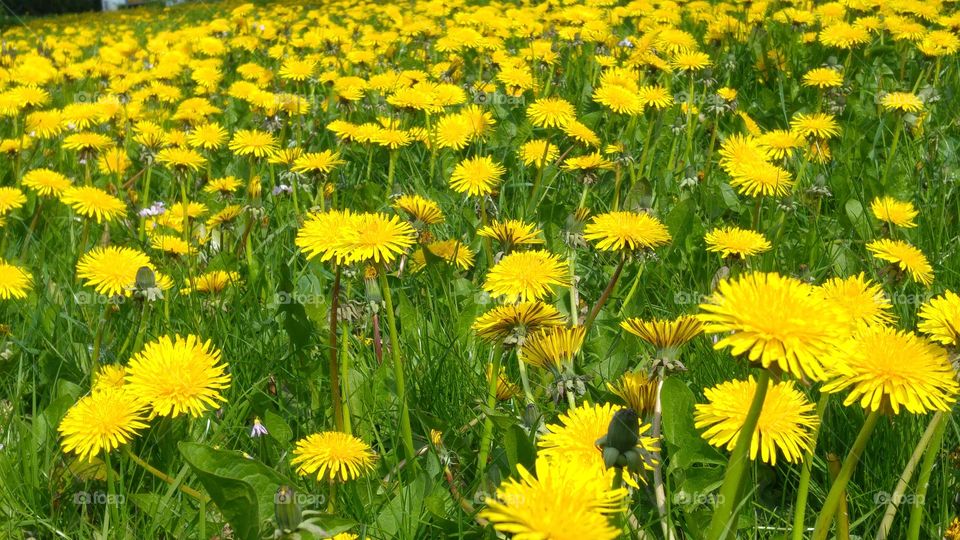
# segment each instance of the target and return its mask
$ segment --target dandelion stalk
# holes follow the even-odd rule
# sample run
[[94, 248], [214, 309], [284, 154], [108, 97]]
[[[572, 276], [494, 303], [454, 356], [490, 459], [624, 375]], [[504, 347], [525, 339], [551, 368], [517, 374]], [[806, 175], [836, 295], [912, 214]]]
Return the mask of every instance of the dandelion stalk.
[[141, 458], [136, 454], [127, 446], [125, 446], [122, 453], [143, 469], [162, 481], [171, 486], [175, 486], [178, 490], [194, 499], [198, 501], [204, 501], [208, 499], [204, 494], [183, 484], [178, 480], [168, 475], [157, 469]]
[[939, 425], [944, 423], [945, 413], [938, 411], [933, 417], [918, 442], [904, 470], [899, 476], [898, 482], [887, 504], [883, 519], [875, 537], [876, 540], [885, 540], [891, 528], [900, 504], [915, 470]]
[[792, 536], [792, 540], [803, 540], [805, 512], [809, 493], [809, 487], [813, 462], [815, 455], [814, 450], [816, 446], [825, 411], [829, 401], [830, 394], [826, 393], [822, 393], [818, 401], [816, 411], [819, 422], [811, 435], [810, 451], [805, 455], [803, 463], [798, 488], [798, 493], [795, 507]]
[[[655, 499], [664, 537], [668, 540], [675, 540], [675, 534], [668, 511], [662, 469], [662, 462], [660, 452], [656, 451], [653, 456], [655, 463], [653, 464], [654, 488]], [[657, 385], [653, 415], [651, 422], [651, 436], [659, 441], [661, 435], [662, 421], [662, 391], [664, 375], [663, 368], [658, 373]]]
[[620, 277], [627, 258], [627, 254], [623, 253], [617, 266], [606, 287], [595, 305], [589, 313], [584, 322], [585, 331], [589, 329], [600, 311], [609, 298]]
[[739, 498], [740, 490], [749, 460], [749, 451], [769, 385], [770, 376], [768, 371], [764, 369], [758, 373], [756, 390], [746, 417], [738, 435], [735, 448], [730, 458], [718, 498], [718, 503], [711, 520], [707, 537], [710, 540], [722, 540], [728, 537], [735, 528], [736, 520], [735, 511], [739, 506]]
[[501, 355], [491, 350], [491, 358], [488, 364], [489, 371], [488, 376], [488, 390], [486, 406], [488, 410], [485, 418], [478, 457], [478, 476], [481, 480], [484, 478], [493, 430], [493, 422], [489, 415], [490, 412], [495, 411], [497, 401], [496, 396], [497, 385], [501, 366]]
[[907, 535], [907, 540], [919, 540], [922, 523], [926, 496], [933, 467], [940, 451], [947, 424], [945, 415], [939, 411], [930, 424], [936, 426], [924, 454], [917, 483], [916, 494], [911, 510]]
[[334, 281], [331, 294], [332, 298], [329, 319], [329, 364], [331, 396], [332, 401], [335, 427], [339, 431], [344, 431], [344, 422], [342, 398], [340, 386], [338, 351], [338, 320], [341, 278], [341, 267], [336, 264]]
[[399, 342], [391, 291], [385, 268], [381, 267], [378, 272], [378, 276], [385, 303], [393, 364], [397, 394], [397, 398], [400, 403], [400, 423], [402, 440], [406, 453], [415, 471], [417, 467], [408, 406], [407, 402], [403, 363], [400, 352]]
[[844, 492], [849, 481], [881, 414], [879, 411], [871, 411], [868, 416], [844, 462], [839, 474], [828, 494], [816, 523], [814, 532], [811, 538], [815, 540], [825, 540], [829, 532], [830, 524], [839, 505], [840, 498]]
[[[141, 197], [142, 205], [146, 206], [150, 204], [150, 191], [152, 175], [152, 160], [149, 160], [147, 166], [144, 187]], [[141, 242], [144, 242], [146, 238], [146, 217], [141, 217], [139, 231], [139, 238]]]
[[892, 167], [892, 166], [897, 149], [901, 133], [903, 129], [903, 121], [898, 116], [897, 122], [889, 152], [887, 156], [887, 160], [884, 169], [883, 174], [880, 180], [880, 187], [886, 186], [886, 182]]

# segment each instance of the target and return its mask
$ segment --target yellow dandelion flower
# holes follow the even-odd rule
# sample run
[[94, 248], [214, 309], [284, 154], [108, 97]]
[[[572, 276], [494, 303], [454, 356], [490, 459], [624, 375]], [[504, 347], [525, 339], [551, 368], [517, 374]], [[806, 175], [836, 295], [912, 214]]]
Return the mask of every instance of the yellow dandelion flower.
[[7, 262], [0, 259], [0, 299], [6, 300], [11, 298], [18, 299], [26, 298], [28, 293], [32, 287], [32, 278], [29, 272], [25, 269], [21, 267]]
[[827, 300], [831, 301], [842, 311], [855, 327], [862, 325], [878, 325], [889, 324], [893, 322], [892, 305], [880, 286], [866, 278], [862, 271], [860, 274], [843, 278], [832, 278], [823, 283], [820, 288]]
[[707, 232], [704, 238], [707, 246], [707, 251], [719, 253], [725, 258], [737, 258], [744, 259], [748, 257], [769, 251], [772, 247], [769, 241], [760, 233], [735, 227], [722, 227]]
[[947, 345], [956, 346], [960, 345], [960, 296], [948, 289], [944, 294], [926, 301], [921, 307], [918, 315], [920, 320], [918, 324], [918, 330], [930, 336], [932, 340]]
[[544, 299], [550, 292], [552, 286], [565, 286], [569, 284], [568, 270], [565, 263], [556, 255], [544, 250], [533, 250], [513, 253], [505, 256], [489, 271], [483, 288], [496, 297], [503, 297], [508, 301], [527, 301]]
[[694, 338], [702, 332], [703, 325], [697, 317], [689, 315], [682, 315], [674, 319], [661, 319], [657, 318], [648, 320], [637, 318], [630, 318], [621, 322], [620, 327], [637, 336], [658, 349], [673, 349], [681, 346]]
[[902, 228], [915, 228], [917, 225], [914, 219], [919, 213], [911, 202], [900, 201], [890, 196], [876, 197], [871, 203], [871, 211], [877, 219]]
[[533, 301], [505, 305], [496, 307], [488, 311], [476, 319], [471, 327], [481, 339], [494, 342], [501, 341], [513, 337], [515, 341], [520, 341], [527, 336], [542, 328], [562, 325], [564, 320], [554, 306], [540, 301]]
[[67, 188], [62, 194], [59, 200], [72, 207], [75, 212], [89, 218], [95, 218], [98, 224], [104, 221], [109, 222], [126, 214], [126, 206], [123, 201], [98, 188], [89, 186]]
[[499, 185], [502, 176], [505, 172], [505, 168], [488, 156], [478, 156], [461, 161], [454, 169], [450, 181], [451, 188], [460, 193], [464, 193], [473, 196], [488, 195], [494, 192]]
[[608, 251], [634, 251], [642, 249], [652, 249], [669, 243], [671, 239], [669, 231], [657, 218], [645, 213], [618, 211], [594, 216], [586, 226], [584, 232], [584, 238], [588, 240], [597, 241], [597, 249]]
[[877, 258], [896, 265], [901, 272], [908, 272], [913, 280], [925, 285], [929, 285], [933, 282], [934, 276], [933, 270], [926, 257], [919, 249], [903, 241], [897, 240], [881, 239], [866, 244], [867, 249]]
[[296, 442], [291, 464], [296, 466], [298, 474], [305, 476], [316, 476], [318, 481], [337, 481], [344, 482], [358, 478], [371, 471], [374, 467], [377, 457], [368, 444], [358, 438], [346, 433], [333, 431], [312, 434]]
[[138, 431], [147, 427], [143, 401], [123, 388], [103, 387], [80, 399], [68, 410], [58, 426], [58, 431], [62, 437], [61, 446], [64, 452], [75, 453], [79, 459], [90, 462], [102, 452], [109, 452], [127, 443], [138, 435]]

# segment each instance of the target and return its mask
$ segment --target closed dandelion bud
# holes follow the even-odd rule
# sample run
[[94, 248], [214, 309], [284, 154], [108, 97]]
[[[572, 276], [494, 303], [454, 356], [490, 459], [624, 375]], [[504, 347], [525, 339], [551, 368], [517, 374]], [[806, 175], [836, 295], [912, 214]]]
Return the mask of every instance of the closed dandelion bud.
[[302, 519], [301, 510], [296, 499], [296, 493], [292, 487], [288, 486], [280, 486], [275, 495], [275, 515], [278, 527], [281, 531], [291, 531], [296, 529], [300, 524]]
[[615, 448], [610, 446], [606, 446], [603, 450], [603, 457], [604, 463], [607, 468], [612, 468], [618, 466], [617, 463], [621, 455], [619, 451]]
[[631, 449], [624, 453], [625, 463], [628, 470], [635, 473], [639, 473], [641, 471], [643, 463], [639, 452], [635, 449]]
[[522, 418], [525, 426], [530, 429], [535, 429], [539, 425], [541, 416], [540, 412], [535, 404], [529, 403], [525, 409]]
[[637, 413], [632, 409], [620, 409], [614, 416], [610, 423], [606, 439], [606, 447], [611, 447], [616, 449], [620, 452], [625, 452], [636, 447], [639, 441], [639, 419]]
[[382, 303], [383, 297], [377, 279], [377, 269], [369, 265], [364, 272], [365, 299], [372, 305], [378, 306]]
[[135, 284], [137, 289], [143, 291], [152, 288], [156, 286], [156, 280], [154, 272], [148, 266], [142, 266], [137, 271], [135, 279]]

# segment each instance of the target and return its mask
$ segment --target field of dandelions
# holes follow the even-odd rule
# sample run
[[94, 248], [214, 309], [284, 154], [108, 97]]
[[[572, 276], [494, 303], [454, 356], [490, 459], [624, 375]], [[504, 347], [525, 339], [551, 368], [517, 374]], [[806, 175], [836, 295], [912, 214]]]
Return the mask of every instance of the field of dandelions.
[[960, 8], [949, 0], [754, 1], [584, 0], [533, 2], [414, 0], [400, 4], [335, 0], [327, 2], [210, 2], [12, 21], [0, 36], [0, 537], [51, 539], [422, 539], [960, 539], [960, 425], [956, 411], [960, 317], [960, 124]]

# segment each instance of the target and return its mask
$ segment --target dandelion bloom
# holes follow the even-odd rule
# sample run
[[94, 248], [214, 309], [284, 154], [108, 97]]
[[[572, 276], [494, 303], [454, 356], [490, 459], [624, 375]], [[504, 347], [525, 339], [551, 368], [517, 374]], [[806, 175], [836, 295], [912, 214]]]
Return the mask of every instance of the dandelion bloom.
[[671, 239], [669, 231], [658, 219], [646, 213], [620, 211], [596, 215], [586, 226], [584, 232], [584, 238], [588, 240], [597, 241], [597, 249], [608, 251], [633, 251], [641, 249], [653, 249], [668, 243]]
[[290, 463], [297, 467], [298, 474], [305, 476], [316, 476], [318, 481], [346, 481], [358, 478], [372, 470], [376, 461], [376, 455], [367, 443], [358, 438], [346, 433], [333, 431], [312, 434], [298, 441], [293, 452], [294, 456]]
[[347, 262], [357, 262], [390, 263], [414, 243], [415, 235], [413, 228], [406, 221], [402, 221], [398, 216], [390, 216], [380, 213], [360, 214], [353, 220], [353, 226], [347, 231], [346, 242], [339, 248], [344, 255]]
[[502, 245], [505, 251], [509, 251], [512, 246], [541, 244], [545, 242], [538, 236], [542, 233], [534, 224], [526, 223], [520, 220], [506, 220], [504, 221], [495, 221], [486, 226], [482, 227], [477, 231], [477, 235], [482, 237], [494, 239]]
[[547, 163], [553, 162], [559, 155], [559, 149], [554, 145], [543, 139], [533, 139], [523, 144], [520, 148], [519, 152], [521, 159], [525, 165], [530, 166], [542, 167]]
[[[750, 456], [754, 461], [759, 457], [764, 462], [776, 466], [778, 454], [791, 463], [800, 463], [813, 446], [812, 433], [816, 430], [819, 422], [814, 405], [794, 385], [791, 380], [771, 384], [768, 388], [750, 445]], [[702, 436], [713, 446], [733, 451], [758, 386], [752, 375], [748, 380], [731, 380], [705, 390], [706, 403], [695, 405], [694, 424], [697, 429], [704, 430]]]
[[880, 103], [883, 108], [888, 111], [911, 112], [920, 112], [923, 108], [923, 101], [915, 94], [908, 92], [892, 92], [883, 96]]
[[803, 75], [803, 86], [822, 88], [834, 88], [843, 85], [843, 75], [839, 70], [827, 67], [814, 68]]
[[925, 285], [929, 285], [933, 282], [934, 276], [933, 270], [926, 257], [919, 249], [903, 241], [897, 240], [881, 239], [866, 244], [867, 249], [877, 258], [896, 265], [900, 271], [909, 273], [913, 280]]
[[769, 157], [773, 159], [784, 159], [790, 156], [794, 150], [803, 146], [804, 140], [798, 133], [791, 131], [778, 129], [764, 133], [758, 138], [757, 143], [762, 147], [767, 150]]
[[823, 283], [820, 288], [826, 299], [833, 302], [846, 316], [851, 322], [853, 326], [868, 325], [889, 324], [893, 322], [892, 305], [880, 286], [865, 278], [865, 273], [843, 278], [832, 278]]
[[181, 292], [188, 293], [195, 291], [198, 292], [210, 292], [214, 293], [224, 291], [229, 285], [240, 283], [241, 279], [239, 273], [234, 271], [214, 270], [197, 276], [191, 280], [189, 289]]
[[94, 287], [97, 293], [111, 296], [116, 295], [131, 296], [136, 282], [136, 276], [139, 268], [146, 267], [155, 272], [157, 280], [157, 286], [164, 290], [170, 288], [172, 284], [168, 277], [158, 273], [146, 254], [133, 248], [111, 246], [95, 248], [83, 255], [77, 265], [77, 278], [84, 280], [84, 285]]
[[537, 127], [548, 128], [561, 127], [571, 121], [575, 120], [575, 111], [573, 105], [568, 101], [562, 98], [556, 97], [551, 97], [547, 98], [542, 98], [537, 100], [527, 108], [526, 113], [532, 124]]
[[571, 328], [558, 326], [542, 329], [528, 337], [524, 342], [519, 356], [527, 364], [557, 372], [570, 365], [582, 347], [585, 335], [585, 329], [582, 325]]
[[947, 345], [960, 346], [960, 296], [948, 289], [944, 294], [926, 301], [920, 308], [918, 330], [930, 336], [931, 340]]
[[81, 132], [66, 136], [63, 140], [62, 145], [64, 149], [80, 151], [99, 151], [114, 145], [114, 141], [110, 137], [98, 133], [88, 132]]
[[700, 305], [702, 312], [699, 317], [704, 324], [704, 333], [721, 334], [714, 347], [719, 350], [730, 346], [733, 356], [747, 355], [748, 360], [768, 368], [774, 366], [799, 378], [807, 377], [814, 380], [823, 380], [826, 375], [825, 367], [837, 353], [839, 344], [846, 338], [849, 325], [843, 315], [835, 305], [823, 298], [823, 294], [814, 287], [791, 277], [783, 277], [775, 273], [759, 273], [755, 272], [730, 280], [721, 281], [716, 292]]
[[613, 383], [607, 383], [607, 389], [615, 395], [621, 398], [625, 403], [642, 417], [650, 415], [654, 411], [659, 385], [658, 380], [642, 372], [627, 372], [622, 375]]
[[303, 174], [310, 173], [321, 173], [325, 174], [331, 172], [335, 167], [344, 163], [340, 158], [339, 154], [329, 150], [325, 150], [321, 152], [309, 153], [304, 153], [295, 160], [291, 169], [295, 172]]
[[454, 169], [450, 181], [451, 188], [460, 193], [465, 193], [472, 196], [487, 195], [493, 193], [501, 181], [501, 177], [505, 171], [504, 167], [494, 161], [488, 156], [479, 156], [461, 161]]
[[70, 179], [58, 172], [44, 168], [40, 168], [29, 171], [22, 177], [22, 184], [26, 187], [32, 190], [41, 196], [48, 197], [58, 197], [62, 195], [65, 190], [71, 187], [72, 183]]
[[642, 112], [643, 104], [636, 92], [622, 86], [614, 84], [605, 84], [596, 89], [593, 94], [593, 100], [603, 105], [615, 113], [633, 116]]
[[[599, 468], [603, 466], [602, 452], [598, 447], [596, 441], [607, 434], [614, 415], [623, 407], [607, 403], [602, 405], [585, 402], [573, 409], [569, 410], [558, 417], [559, 424], [550, 424], [546, 426], [546, 433], [540, 436], [538, 443], [540, 454], [558, 460], [567, 460], [576, 461]], [[638, 432], [640, 448], [649, 453], [656, 452], [660, 448], [657, 439], [643, 435], [650, 429], [650, 424], [641, 424]], [[652, 470], [650, 464], [644, 459], [645, 469]]]
[[468, 270], [474, 265], [475, 254], [470, 248], [457, 240], [451, 239], [445, 240], [435, 241], [422, 246], [422, 249], [415, 250], [411, 257], [411, 270], [415, 272], [420, 270], [426, 266], [426, 257], [423, 250], [428, 251], [432, 256], [443, 260], [463, 270]]
[[251, 156], [259, 158], [272, 156], [278, 149], [278, 144], [275, 136], [263, 131], [246, 129], [248, 130], [238, 130], [233, 136], [228, 146], [230, 150], [239, 156]]
[[97, 223], [105, 221], [109, 222], [125, 214], [126, 206], [122, 200], [98, 188], [89, 186], [67, 188], [62, 194], [60, 200], [64, 203], [72, 207], [74, 211], [84, 216], [96, 219]]
[[730, 180], [730, 185], [736, 188], [739, 193], [754, 197], [764, 196], [781, 197], [789, 194], [794, 182], [789, 171], [765, 161], [757, 161], [742, 167]]
[[565, 286], [569, 284], [569, 276], [565, 263], [556, 255], [544, 250], [533, 250], [513, 253], [504, 257], [489, 271], [483, 288], [496, 297], [504, 297], [508, 301], [524, 301], [544, 299], [550, 292], [550, 287], [556, 285]]
[[152, 416], [176, 417], [185, 414], [197, 418], [211, 408], [219, 407], [226, 400], [220, 392], [229, 387], [231, 379], [225, 365], [221, 363], [221, 353], [209, 340], [205, 342], [195, 335], [177, 336], [173, 338], [165, 335], [148, 344], [130, 360], [127, 370], [126, 388], [147, 403]]
[[614, 470], [584, 464], [574, 460], [553, 459], [543, 456], [535, 461], [536, 477], [520, 465], [516, 466], [520, 479], [508, 479], [499, 486], [495, 497], [486, 498], [486, 507], [478, 516], [490, 521], [496, 530], [520, 538], [613, 540], [621, 536], [621, 531], [610, 523], [607, 515], [620, 512], [628, 492], [624, 487], [611, 488]]
[[196, 251], [191, 245], [180, 236], [162, 234], [151, 236], [150, 243], [152, 248], [157, 250], [175, 255], [183, 255], [194, 254]]
[[327, 261], [332, 259], [339, 263], [345, 261], [347, 255], [341, 249], [348, 244], [347, 238], [351, 231], [357, 216], [348, 209], [313, 213], [309, 216], [299, 230], [295, 242], [298, 247], [303, 250], [308, 260], [319, 256], [321, 261]]
[[23, 206], [26, 202], [26, 197], [21, 190], [14, 187], [0, 187], [0, 217]]
[[61, 445], [64, 452], [75, 453], [79, 459], [90, 462], [102, 452], [109, 452], [125, 444], [137, 436], [138, 431], [147, 427], [143, 401], [123, 387], [117, 388], [100, 384], [97, 390], [77, 401], [67, 412], [57, 428], [62, 438]]
[[197, 171], [206, 164], [206, 159], [197, 151], [185, 148], [171, 147], [159, 151], [156, 155], [156, 161], [161, 164], [165, 165], [172, 169], [183, 172], [188, 171]]
[[712, 65], [709, 55], [698, 51], [685, 50], [675, 54], [670, 63], [676, 69], [680, 71], [697, 71], [703, 69]]
[[0, 298], [5, 300], [10, 298], [19, 299], [26, 298], [27, 294], [31, 288], [32, 279], [30, 273], [25, 269], [19, 266], [11, 264], [0, 259]]
[[821, 390], [832, 393], [849, 390], [843, 405], [858, 404], [866, 410], [899, 413], [902, 407], [913, 414], [923, 414], [933, 410], [949, 412], [959, 390], [947, 350], [912, 333], [885, 326], [871, 326], [862, 328], [848, 343], [843, 352], [831, 366], [829, 382]]
[[825, 113], [813, 113], [809, 114], [801, 113], [797, 113], [791, 121], [791, 129], [806, 138], [814, 138], [823, 140], [831, 138], [839, 134], [839, 128], [836, 121], [832, 115]]
[[506, 305], [495, 307], [477, 318], [471, 327], [481, 339], [488, 341], [503, 341], [513, 336], [518, 342], [535, 331], [547, 327], [558, 326], [564, 323], [563, 318], [554, 306], [540, 301], [533, 301]]
[[724, 227], [711, 230], [704, 237], [707, 247], [707, 251], [719, 253], [726, 258], [730, 257], [743, 259], [771, 250], [771, 244], [762, 234], [755, 231], [742, 229], [735, 227]]
[[444, 221], [444, 216], [442, 211], [436, 202], [417, 195], [404, 195], [397, 198], [392, 205], [395, 209], [401, 210], [407, 214], [414, 222], [418, 222], [424, 225], [433, 225]]
[[676, 348], [691, 340], [701, 333], [703, 325], [697, 317], [689, 315], [682, 315], [674, 319], [656, 319], [645, 320], [638, 318], [632, 318], [622, 321], [620, 325], [623, 329], [637, 336], [658, 349]]
[[226, 140], [227, 132], [222, 126], [215, 122], [213, 123], [206, 123], [196, 126], [188, 136], [187, 140], [191, 147], [208, 150], [214, 150], [220, 148]]
[[238, 179], [232, 176], [226, 176], [228, 177], [219, 178], [211, 180], [204, 186], [203, 191], [206, 193], [219, 193], [228, 194], [233, 192], [242, 186], [242, 182]]
[[644, 106], [660, 110], [669, 107], [673, 104], [673, 98], [668, 89], [660, 86], [640, 86], [638, 93], [638, 97]]
[[917, 225], [914, 219], [919, 213], [911, 202], [900, 201], [889, 196], [876, 197], [871, 203], [871, 210], [876, 218], [887, 223], [903, 228], [915, 228]]

